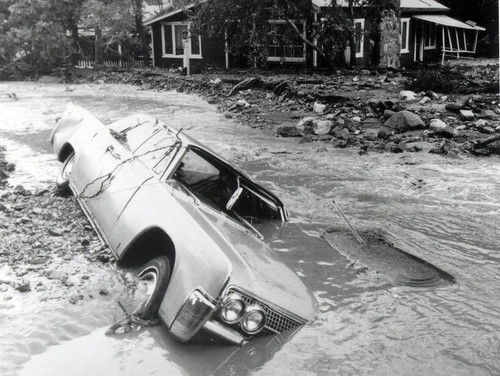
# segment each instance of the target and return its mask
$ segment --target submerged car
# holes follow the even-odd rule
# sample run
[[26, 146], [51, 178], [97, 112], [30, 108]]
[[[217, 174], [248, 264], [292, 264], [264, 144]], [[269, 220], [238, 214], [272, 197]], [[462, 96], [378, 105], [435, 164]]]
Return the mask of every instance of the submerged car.
[[315, 300], [298, 276], [279, 261], [258, 229], [280, 225], [287, 220], [287, 213], [282, 202], [272, 193], [183, 132], [147, 115], [134, 115], [107, 125], [78, 105], [71, 103], [57, 123], [50, 139], [59, 161], [64, 162], [55, 183], [60, 191], [71, 190], [101, 239], [112, 250], [120, 265], [141, 267], [137, 277], [147, 285], [148, 293], [137, 313], [143, 319], [160, 318], [175, 338], [186, 342], [201, 333], [215, 339], [240, 344], [256, 335], [279, 333], [297, 329], [315, 315]]

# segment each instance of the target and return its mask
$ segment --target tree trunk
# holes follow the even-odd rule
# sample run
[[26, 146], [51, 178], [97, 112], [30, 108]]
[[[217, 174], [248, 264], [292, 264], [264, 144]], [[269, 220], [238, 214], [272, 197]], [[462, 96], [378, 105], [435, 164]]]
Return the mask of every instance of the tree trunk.
[[99, 26], [95, 26], [95, 65], [102, 65], [104, 62], [102, 44], [102, 30]]
[[285, 18], [285, 21], [291, 26], [294, 31], [306, 45], [307, 45], [318, 52], [321, 56], [325, 58], [330, 66], [331, 70], [335, 72], [336, 68], [334, 63], [332, 59], [328, 57], [328, 55], [324, 50], [314, 43], [306, 38], [301, 31], [300, 31], [292, 20], [288, 18]]
[[134, 0], [135, 12], [135, 18], [136, 30], [139, 43], [139, 52], [144, 60], [145, 65], [150, 66], [150, 61], [149, 46], [146, 38], [146, 34], [145, 29], [143, 23], [143, 14], [142, 10], [143, 0]]
[[[356, 65], [356, 44], [355, 35], [356, 29], [353, 27], [355, 26], [354, 19], [353, 0], [349, 0], [349, 17], [352, 23], [353, 28], [354, 28], [352, 32], [350, 34], [350, 40], [349, 42], [351, 47], [350, 50], [350, 66], [353, 67]], [[360, 47], [363, 48], [363, 46]]]
[[71, 26], [71, 32], [72, 44], [73, 50], [71, 54], [71, 64], [75, 67], [78, 63], [78, 59], [80, 55], [79, 35], [78, 34], [78, 25], [74, 22]]

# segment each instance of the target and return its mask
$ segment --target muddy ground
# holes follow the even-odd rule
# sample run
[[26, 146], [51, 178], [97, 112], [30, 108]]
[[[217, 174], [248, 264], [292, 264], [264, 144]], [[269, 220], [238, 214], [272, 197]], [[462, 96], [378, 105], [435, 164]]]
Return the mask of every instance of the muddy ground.
[[[83, 349], [75, 337], [91, 339], [90, 347], [106, 342], [102, 336], [86, 337], [93, 329], [107, 327], [124, 314], [118, 304], [130, 294], [126, 272], [118, 272], [110, 260], [109, 250], [101, 245], [73, 198], [57, 196], [52, 183], [58, 166], [47, 143], [48, 133], [64, 105], [60, 101], [77, 100], [108, 122], [140, 110], [174, 118], [182, 106], [195, 115], [186, 124], [186, 131], [207, 142], [230, 160], [270, 186], [293, 212], [291, 227], [309, 236], [296, 238], [288, 229], [284, 240], [276, 239], [274, 247], [313, 291], [319, 302], [319, 317], [262, 370], [263, 362], [249, 367], [248, 373], [295, 370], [295, 374], [332, 374], [334, 369], [339, 374], [493, 374], [500, 369], [497, 358], [499, 320], [495, 311], [498, 306], [498, 284], [497, 228], [500, 200], [498, 196], [498, 157], [476, 158], [452, 138], [430, 135], [415, 141], [422, 150], [406, 148], [397, 154], [381, 154], [378, 150], [386, 151], [408, 139], [421, 138], [427, 129], [391, 133], [391, 137], [369, 141], [364, 124], [373, 108], [328, 102], [324, 115], [314, 115], [312, 108], [317, 98], [299, 103], [297, 98], [283, 99], [266, 89], [247, 89], [232, 96], [227, 95], [242, 78], [216, 85], [208, 83], [206, 97], [223, 111], [227, 124], [206, 124], [218, 118], [198, 109], [201, 101], [193, 96], [192, 103], [170, 104], [145, 82], [138, 93], [129, 86], [113, 86], [96, 77], [96, 84], [22, 84], [2, 85], [1, 107], [20, 119], [6, 119], [13, 129], [2, 130], [2, 140], [17, 159], [0, 160], [0, 294], [0, 319], [11, 324], [2, 330], [0, 374], [16, 375], [21, 364], [29, 363], [27, 375], [38, 375], [36, 365], [50, 363], [43, 357], [66, 341], [74, 343], [73, 356]], [[416, 292], [388, 288], [371, 273], [353, 268], [317, 241], [325, 224], [340, 223], [324, 201], [338, 196], [357, 227], [377, 225], [388, 230], [392, 240], [448, 271], [460, 282], [443, 290]], [[157, 351], [186, 353], [180, 362], [162, 354], [156, 357], [182, 369], [176, 373], [201, 374], [214, 349], [199, 348], [200, 363], [187, 373], [190, 351], [168, 341], [166, 332], [153, 332], [154, 342], [147, 334], [130, 340], [135, 350], [139, 341]], [[333, 134], [321, 135], [301, 131], [296, 139], [275, 138], [279, 126], [293, 126], [309, 115], [339, 124], [343, 118], [346, 140]], [[402, 87], [388, 81], [363, 90], [358, 83], [376, 79], [371, 74], [349, 75], [350, 89], [353, 103], [366, 103], [371, 99], [397, 98]], [[488, 109], [496, 114], [497, 96], [479, 95], [486, 108], [473, 109], [475, 118]], [[442, 107], [468, 97], [469, 107], [480, 97], [455, 96], [448, 101], [434, 100], [434, 105]], [[425, 153], [444, 143], [452, 147], [441, 156]], [[472, 138], [485, 139], [495, 134], [480, 133], [471, 125]], [[80, 357], [101, 371], [106, 368], [99, 360]], [[183, 79], [183, 91], [195, 91], [196, 83]], [[397, 100], [399, 106], [419, 106], [418, 102]], [[447, 113], [461, 125], [474, 124]], [[214, 365], [231, 373], [231, 369], [222, 361]], [[356, 115], [362, 119], [350, 131], [349, 126]], [[151, 356], [144, 352], [138, 355], [137, 363]], [[407, 322], [407, 317], [418, 317], [414, 324]], [[361, 140], [375, 145], [364, 149]], [[40, 353], [39, 362], [28, 362]], [[22, 144], [30, 144], [30, 150], [21, 149]], [[129, 354], [120, 353], [125, 364]], [[124, 73], [108, 72], [111, 78]], [[296, 83], [305, 86], [330, 84]], [[38, 171], [29, 170], [29, 164], [37, 166]], [[154, 82], [165, 79], [153, 74]], [[342, 139], [350, 148], [342, 150]], [[250, 104], [238, 106], [240, 99]], [[248, 132], [249, 125], [259, 129]], [[246, 136], [250, 143], [243, 147]]]

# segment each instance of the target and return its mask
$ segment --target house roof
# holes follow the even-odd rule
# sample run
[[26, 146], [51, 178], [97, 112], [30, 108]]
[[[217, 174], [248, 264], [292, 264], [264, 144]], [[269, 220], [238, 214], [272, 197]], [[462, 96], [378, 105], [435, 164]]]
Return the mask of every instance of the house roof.
[[187, 9], [191, 9], [196, 5], [194, 4], [190, 4], [182, 8], [178, 8], [174, 9], [172, 8], [168, 11], [167, 12], [150, 19], [144, 22], [144, 26], [149, 26], [154, 23], [170, 17], [177, 14], [181, 13]]
[[403, 11], [447, 11], [450, 9], [445, 6], [434, 0], [400, 0], [400, 9]]
[[485, 28], [478, 26], [473, 26], [469, 24], [460, 21], [445, 15], [433, 15], [425, 14], [423, 15], [413, 15], [412, 18], [414, 18], [441, 25], [450, 27], [454, 27], [459, 28], [471, 30], [485, 31]]
[[[416, 10], [422, 11], [426, 10], [431, 11], [446, 11], [450, 9], [445, 6], [434, 0], [400, 0], [400, 8], [407, 11]], [[312, 0], [313, 5], [317, 7], [325, 7], [330, 6], [334, 0]], [[336, 0], [336, 4], [339, 6], [346, 7], [348, 6], [348, 0]]]

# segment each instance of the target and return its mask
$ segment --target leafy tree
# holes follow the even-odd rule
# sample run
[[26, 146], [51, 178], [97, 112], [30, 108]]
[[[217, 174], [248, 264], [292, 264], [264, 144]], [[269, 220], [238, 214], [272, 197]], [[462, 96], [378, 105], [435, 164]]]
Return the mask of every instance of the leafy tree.
[[0, 58], [3, 63], [10, 62], [20, 59], [24, 59], [29, 64], [37, 66], [39, 70], [44, 71], [55, 65], [62, 63], [68, 56], [69, 47], [63, 24], [59, 20], [60, 14], [57, 4], [46, 0], [0, 0], [0, 17], [1, 21], [0, 30]]
[[[103, 64], [104, 60], [104, 52], [110, 48], [112, 44], [131, 41], [131, 36], [134, 30], [135, 20], [132, 10], [132, 5], [129, 1], [115, 0], [87, 0], [82, 7], [82, 16], [81, 21], [83, 26], [94, 31], [95, 39], [95, 64]], [[105, 31], [106, 38], [103, 37], [103, 31]]]
[[[289, 26], [281, 36], [283, 44], [289, 43], [298, 38], [324, 58], [334, 68], [334, 59], [349, 43], [354, 46], [354, 41], [357, 36], [354, 27], [353, 6], [369, 5], [372, 12], [379, 13], [384, 10], [397, 9], [398, 0], [349, 0], [349, 13], [332, 1], [332, 5], [323, 9], [318, 19], [313, 19], [313, 8], [310, 0], [298, 0], [294, 1], [282, 0], [212, 0], [202, 1], [198, 0], [191, 17], [195, 31], [211, 37], [225, 35], [230, 52], [234, 54], [242, 54], [252, 61], [266, 62], [268, 42], [277, 36], [276, 24], [267, 22], [271, 19], [277, 19], [284, 20]], [[304, 20], [309, 29], [305, 36], [303, 30], [296, 25]], [[176, 5], [186, 5], [186, 0], [175, 0]], [[355, 62], [354, 55], [351, 61]], [[353, 47], [352, 53], [356, 54]]]

